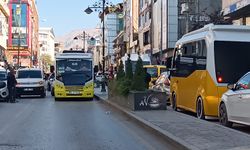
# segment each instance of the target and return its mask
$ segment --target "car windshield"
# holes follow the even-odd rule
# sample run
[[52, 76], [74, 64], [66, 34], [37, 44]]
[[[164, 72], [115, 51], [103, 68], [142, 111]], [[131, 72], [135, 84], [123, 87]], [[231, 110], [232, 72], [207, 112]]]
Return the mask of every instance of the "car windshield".
[[149, 73], [152, 78], [157, 78], [158, 77], [157, 68], [147, 68], [147, 73]]
[[219, 78], [223, 79], [221, 83], [234, 83], [238, 81], [243, 75], [249, 71], [250, 71], [250, 63], [249, 59], [250, 53], [249, 46], [250, 48], [250, 42], [239, 42], [219, 41], [215, 41], [214, 46], [215, 44], [215, 64], [217, 80]]
[[64, 59], [60, 60], [57, 60], [57, 66], [56, 68], [57, 72], [57, 76], [61, 76], [62, 78], [62, 80], [65, 85], [83, 85], [88, 81], [92, 79], [92, 62], [88, 60], [78, 59]]
[[0, 71], [0, 80], [6, 80], [7, 78], [7, 72], [5, 71]]
[[42, 78], [42, 74], [40, 70], [19, 70], [17, 74], [17, 78]]
[[[137, 61], [131, 61], [132, 67], [133, 74], [135, 72], [136, 68]], [[148, 61], [143, 61], [143, 65], [149, 65], [151, 63]], [[126, 62], [127, 64], [127, 61]]]

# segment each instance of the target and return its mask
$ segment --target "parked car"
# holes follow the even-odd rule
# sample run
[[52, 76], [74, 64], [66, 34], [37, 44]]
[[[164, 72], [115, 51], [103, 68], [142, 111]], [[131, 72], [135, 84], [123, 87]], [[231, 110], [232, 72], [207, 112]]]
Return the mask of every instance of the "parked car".
[[249, 72], [243, 76], [236, 84], [228, 84], [228, 91], [222, 95], [221, 101], [218, 110], [219, 108], [219, 120], [222, 125], [229, 127], [231, 127], [233, 123], [238, 123], [246, 125], [250, 125], [250, 76], [250, 72]]
[[149, 73], [151, 77], [151, 82], [149, 83], [149, 87], [152, 87], [154, 82], [156, 81], [161, 74], [162, 73], [166, 71], [167, 70], [166, 66], [162, 65], [144, 65], [143, 68], [146, 69], [147, 73]]
[[170, 95], [170, 82], [169, 77], [170, 73], [168, 72], [165, 72], [161, 73], [161, 74], [153, 84], [151, 88], [153, 90], [157, 91], [166, 92], [166, 93], [168, 97], [168, 98], [167, 102], [170, 103], [169, 97]]
[[16, 89], [16, 93], [17, 97], [21, 97], [23, 95], [41, 95], [39, 96], [44, 97], [46, 96], [45, 83], [43, 74], [42, 70], [34, 68], [24, 68], [26, 69], [21, 69], [17, 70], [16, 75], [17, 82]]
[[5, 100], [7, 99], [8, 95], [7, 80], [7, 70], [5, 68], [1, 67], [0, 68], [0, 100], [6, 101]]

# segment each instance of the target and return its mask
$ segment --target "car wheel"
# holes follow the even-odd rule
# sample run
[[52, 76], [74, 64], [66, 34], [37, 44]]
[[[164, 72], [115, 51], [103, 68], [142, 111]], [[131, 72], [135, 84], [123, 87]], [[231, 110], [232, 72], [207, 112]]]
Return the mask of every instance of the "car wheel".
[[46, 97], [46, 93], [45, 91], [42, 95], [41, 93], [41, 98], [45, 98]]
[[177, 107], [176, 98], [176, 94], [174, 92], [172, 95], [172, 106], [173, 110], [177, 111]]
[[232, 125], [233, 123], [228, 121], [228, 117], [226, 107], [224, 103], [222, 103], [219, 108], [219, 120], [222, 125], [228, 127], [232, 127]]
[[196, 112], [197, 118], [201, 119], [205, 119], [204, 109], [203, 102], [202, 98], [200, 96], [197, 100], [196, 107]]

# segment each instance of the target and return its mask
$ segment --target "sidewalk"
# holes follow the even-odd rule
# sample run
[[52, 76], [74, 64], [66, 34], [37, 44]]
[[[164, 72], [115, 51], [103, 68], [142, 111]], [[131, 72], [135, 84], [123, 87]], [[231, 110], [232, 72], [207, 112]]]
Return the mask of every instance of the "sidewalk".
[[108, 98], [108, 89], [106, 86], [105, 90], [106, 88], [106, 92], [101, 92], [101, 86], [98, 88], [94, 88], [94, 95], [99, 98], [103, 100], [107, 100]]
[[162, 135], [166, 137], [166, 138], [187, 149], [198, 150], [232, 150], [243, 150], [250, 149], [250, 135], [241, 132], [236, 130], [224, 127], [218, 124], [213, 123], [208, 121], [200, 120], [196, 118], [182, 113], [176, 112], [170, 109], [163, 111], [132, 111], [121, 107], [109, 101], [107, 95], [96, 92], [96, 96], [104, 100], [113, 106], [119, 109], [125, 113], [129, 116], [158, 132]]

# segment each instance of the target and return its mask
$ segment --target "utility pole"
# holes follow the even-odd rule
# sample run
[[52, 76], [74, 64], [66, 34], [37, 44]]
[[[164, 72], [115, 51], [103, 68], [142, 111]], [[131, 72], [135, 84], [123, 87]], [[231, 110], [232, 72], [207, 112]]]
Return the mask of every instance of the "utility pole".
[[163, 52], [162, 53], [163, 45], [163, 14], [162, 16], [163, 10], [163, 0], [161, 0], [161, 12], [160, 10], [161, 14], [161, 35], [159, 36], [161, 36], [160, 40], [161, 38], [160, 43], [161, 46], [160, 47], [160, 65], [162, 65], [162, 60], [163, 56], [162, 58]]
[[83, 51], [87, 51], [85, 49], [85, 43], [86, 33], [87, 32], [83, 31]]
[[150, 53], [151, 57], [150, 55], [151, 58], [150, 58], [152, 62], [153, 54], [153, 33], [154, 35], [153, 28], [154, 30], [153, 21], [153, 10], [154, 0], [151, 0], [151, 9], [150, 10], [151, 14], [151, 18], [150, 31], [150, 46], [151, 52], [150, 50], [151, 55]]
[[18, 36], [18, 51], [17, 66], [19, 69], [20, 65], [20, 52], [21, 40], [21, 36], [20, 38], [21, 34], [21, 28], [20, 30], [21, 26], [21, 4], [22, 4], [21, 0], [19, 0], [19, 5], [16, 6], [18, 6], [16, 12], [17, 10], [16, 14], [19, 15], [18, 26], [18, 33], [19, 31]]
[[[103, 75], [105, 75], [105, 0], [103, 0], [102, 6], [103, 10], [103, 22], [102, 27], [103, 25], [102, 30], [102, 32], [103, 36], [102, 41], [103, 45], [102, 43], [103, 48], [102, 46], [103, 60], [102, 58], [103, 63], [103, 67], [102, 70], [103, 68], [102, 72], [103, 70]], [[103, 87], [101, 91], [104, 92], [106, 91], [105, 87]]]
[[[91, 14], [93, 12], [92, 8], [93, 9], [96, 11], [101, 9], [102, 11], [103, 16], [100, 17], [104, 17], [102, 19], [102, 35], [103, 33], [102, 42], [102, 58], [103, 56], [102, 63], [102, 72], [104, 76], [105, 74], [105, 6], [109, 7], [108, 6], [110, 3], [109, 4], [108, 0], [102, 0], [102, 1], [100, 0], [99, 3], [97, 1], [92, 7], [88, 7], [85, 11], [87, 14]], [[101, 92], [106, 92], [105, 86], [105, 82], [103, 82], [102, 85]]]

